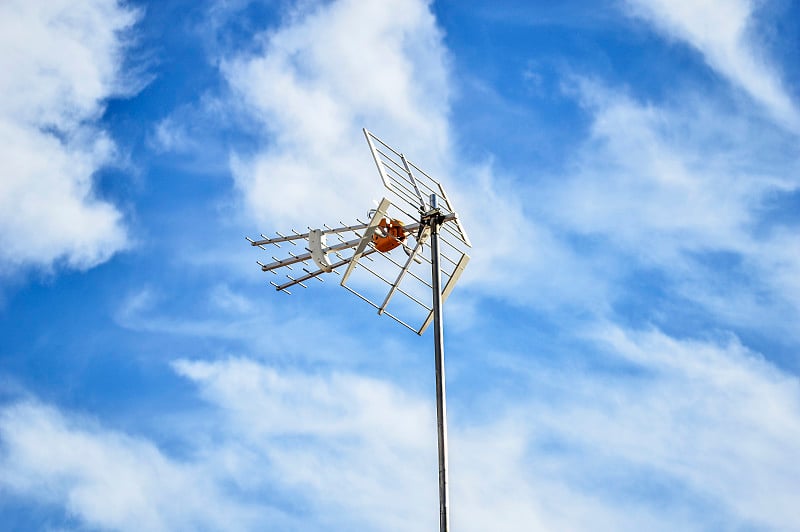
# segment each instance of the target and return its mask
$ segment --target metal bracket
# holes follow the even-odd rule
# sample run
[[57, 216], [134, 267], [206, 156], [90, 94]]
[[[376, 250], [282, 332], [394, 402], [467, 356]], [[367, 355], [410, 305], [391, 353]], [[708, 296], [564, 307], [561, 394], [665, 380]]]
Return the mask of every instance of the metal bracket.
[[324, 249], [327, 245], [326, 240], [326, 236], [321, 229], [312, 229], [308, 234], [309, 248], [312, 259], [321, 270], [325, 272], [329, 272], [333, 271], [333, 268]]

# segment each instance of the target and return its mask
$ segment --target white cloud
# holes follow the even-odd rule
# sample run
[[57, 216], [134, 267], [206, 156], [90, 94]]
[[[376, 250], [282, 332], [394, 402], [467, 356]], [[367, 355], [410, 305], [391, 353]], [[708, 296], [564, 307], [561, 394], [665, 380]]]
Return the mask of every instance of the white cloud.
[[[450, 398], [451, 504], [453, 525], [466, 530], [506, 529], [547, 530], [700, 530], [743, 527], [792, 529], [800, 474], [792, 458], [800, 441], [800, 383], [729, 338], [716, 341], [677, 340], [657, 331], [634, 332], [601, 323], [588, 334], [594, 364], [611, 364], [611, 371], [535, 363], [523, 352], [516, 358], [490, 357], [513, 374], [513, 387], [480, 391], [468, 403], [478, 402], [488, 417], [465, 415], [458, 393]], [[172, 364], [178, 374], [192, 381], [211, 406], [183, 419], [180, 431], [191, 459], [175, 460], [144, 438], [128, 436], [31, 401], [20, 401], [0, 409], [0, 486], [42, 503], [58, 505], [91, 526], [128, 530], [139, 529], [165, 530], [237, 528], [417, 530], [435, 526], [437, 515], [435, 418], [432, 397], [412, 393], [389, 381], [353, 373], [268, 366], [243, 357], [209, 362], [180, 360]]]
[[435, 428], [435, 419], [429, 403], [406, 393], [387, 382], [347, 373], [309, 374], [293, 371], [279, 371], [242, 358], [218, 362], [179, 361], [174, 365], [178, 373], [196, 382], [205, 397], [224, 412], [224, 430], [227, 438], [234, 439], [268, 463], [269, 480], [277, 488], [302, 493], [307, 512], [303, 517], [307, 528], [340, 528], [345, 527], [396, 530], [429, 528], [436, 523], [436, 493], [434, 483], [424, 481], [426, 470], [435, 474], [435, 437], [425, 438], [426, 430]]
[[[351, 373], [304, 373], [291, 370], [280, 371], [245, 359], [212, 362], [179, 361], [175, 366], [178, 373], [196, 382], [203, 395], [224, 414], [222, 429], [228, 437], [248, 450], [242, 455], [259, 458], [238, 467], [271, 472], [268, 480], [274, 489], [301, 493], [307, 513], [303, 517], [306, 528], [400, 530], [435, 528], [438, 508], [435, 423], [432, 398], [422, 399], [389, 382]], [[453, 526], [466, 530], [509, 529], [544, 530], [578, 530], [580, 523], [625, 522], [613, 513], [548, 478], [540, 484], [530, 482], [524, 467], [529, 450], [528, 427], [503, 416], [500, 422], [477, 426], [465, 432], [451, 426], [451, 506]], [[594, 508], [593, 521], [575, 514], [575, 499], [581, 499], [582, 509]], [[563, 501], [544, 494], [550, 490], [573, 500], [570, 512], [563, 511]]]
[[[225, 285], [218, 285], [205, 292], [198, 292], [193, 297], [192, 312], [176, 313], [173, 308], [181, 302], [181, 296], [147, 287], [132, 291], [123, 298], [113, 317], [118, 326], [138, 332], [166, 334], [205, 342], [210, 341], [227, 342], [225, 349], [243, 349], [254, 357], [275, 360], [290, 360], [296, 363], [331, 364], [356, 366], [373, 359], [375, 346], [366, 346], [359, 335], [353, 336], [353, 331], [360, 330], [358, 325], [333, 312], [326, 306], [291, 305], [275, 307], [274, 297], [289, 297], [276, 292], [270, 286], [257, 288], [258, 296], [252, 298]], [[385, 361], [406, 355], [390, 339], [380, 347]], [[364, 308], [364, 317], [372, 321], [375, 315]], [[337, 286], [329, 286], [332, 290], [343, 291]]]
[[796, 526], [795, 513], [800, 477], [800, 469], [791, 457], [800, 440], [800, 382], [797, 377], [781, 371], [731, 338], [717, 342], [677, 340], [657, 331], [629, 332], [612, 326], [598, 328], [594, 336], [611, 351], [645, 373], [620, 386], [622, 379], [612, 378], [608, 381], [579, 382], [579, 395], [595, 404], [591, 408], [577, 404], [557, 414], [570, 421], [569, 426], [554, 415], [549, 418], [572, 438], [590, 448], [612, 453], [631, 463], [644, 465], [683, 482], [700, 495], [718, 501], [725, 510], [740, 521], [780, 529], [791, 529]]
[[700, 52], [709, 65], [740, 87], [768, 109], [777, 120], [795, 131], [800, 131], [800, 114], [788, 94], [774, 65], [770, 64], [759, 47], [758, 36], [754, 34], [753, 21], [754, 13], [759, 2], [752, 0], [626, 0], [631, 14], [644, 19], [672, 38], [686, 42]]
[[211, 292], [210, 299], [214, 306], [226, 311], [236, 314], [249, 314], [254, 308], [254, 304], [245, 296], [235, 292], [226, 284], [222, 284], [214, 287]]
[[[583, 101], [592, 116], [591, 136], [576, 159], [577, 176], [557, 185], [556, 196], [562, 197], [552, 208], [552, 213], [565, 224], [592, 233], [612, 234], [615, 243], [652, 255], [665, 254], [660, 260], [673, 259], [676, 250], [721, 249], [742, 249], [752, 216], [751, 211], [768, 191], [774, 190], [777, 184], [750, 173], [749, 166], [739, 164], [743, 153], [724, 148], [724, 140], [712, 138], [719, 131], [702, 120], [718, 118], [697, 116], [690, 102], [677, 109], [640, 103], [625, 95], [584, 81], [581, 88]], [[733, 154], [739, 155], [727, 165]]]
[[159, 151], [181, 151], [185, 150], [190, 146], [191, 142], [186, 131], [176, 123], [174, 118], [168, 117], [159, 122], [155, 127], [151, 142], [155, 149]]
[[439, 30], [426, 2], [413, 0], [366, 3], [350, 0], [319, 4], [291, 15], [286, 24], [262, 36], [263, 46], [256, 54], [234, 57], [223, 64], [223, 73], [239, 101], [262, 130], [268, 147], [254, 156], [236, 155], [231, 166], [249, 209], [261, 223], [295, 224], [300, 227], [364, 215], [380, 192], [378, 175], [359, 130], [364, 126], [389, 139], [404, 139], [403, 149], [434, 166], [447, 152], [446, 116], [449, 108], [444, 51]]
[[[578, 83], [581, 101], [592, 116], [591, 135], [577, 152], [568, 177], [542, 190], [544, 211], [557, 234], [580, 234], [603, 244], [588, 252], [592, 260], [612, 260], [621, 279], [627, 271], [658, 269], [670, 281], [674, 294], [702, 303], [723, 323], [763, 328], [793, 335], [787, 316], [800, 316], [795, 279], [800, 273], [800, 265], [791, 252], [793, 238], [773, 222], [768, 206], [774, 198], [792, 194], [800, 187], [796, 177], [797, 158], [788, 150], [786, 138], [743, 110], [734, 115], [707, 97], [690, 93], [660, 105], [641, 103], [625, 94], [582, 79]], [[622, 296], [626, 286], [619, 286], [617, 291], [608, 291], [612, 298]], [[714, 266], [715, 259], [725, 266]]]
[[213, 530], [232, 529], [243, 530], [252, 527], [256, 514], [253, 508], [234, 502], [219, 490], [211, 471], [201, 466], [177, 462], [167, 457], [150, 442], [98, 427], [95, 423], [71, 416], [35, 402], [22, 401], [0, 409], [0, 487], [28, 497], [38, 502], [62, 506], [68, 513], [92, 527], [119, 530]]
[[113, 253], [127, 245], [121, 213], [111, 204], [95, 197], [91, 175], [114, 158], [114, 146], [105, 133], [94, 126], [108, 97], [129, 91], [120, 73], [123, 49], [123, 35], [136, 21], [136, 13], [112, 0], [82, 2], [13, 0], [0, 4], [0, 69], [4, 73], [0, 81], [0, 157], [4, 162], [3, 177], [0, 181], [0, 266], [13, 269], [22, 266], [51, 266], [55, 261], [64, 260], [69, 267], [83, 269], [107, 260]]
[[[733, 337], [712, 341], [678, 340], [656, 330], [636, 332], [609, 325], [597, 325], [590, 334], [589, 368], [531, 361], [523, 352], [506, 367], [520, 382], [521, 396], [514, 401], [505, 393], [495, 389], [480, 399], [486, 410], [499, 414], [502, 421], [491, 427], [473, 427], [489, 445], [497, 434], [509, 439], [493, 441], [497, 452], [488, 454], [484, 472], [464, 457], [459, 463], [465, 476], [487, 479], [489, 494], [494, 486], [513, 485], [506, 493], [527, 493], [528, 508], [535, 508], [546, 529], [573, 530], [701, 530], [746, 528], [792, 530], [796, 528], [794, 511], [800, 480], [800, 470], [792, 457], [800, 439], [800, 381], [741, 346]], [[475, 445], [474, 441], [454, 439], [452, 449]]]
[[576, 305], [593, 312], [604, 312], [609, 299], [608, 282], [613, 275], [608, 266], [601, 260], [589, 262], [561, 239], [556, 228], [546, 225], [544, 217], [534, 218], [532, 212], [541, 211], [539, 198], [528, 203], [528, 187], [519, 185], [515, 188], [509, 181], [497, 176], [490, 163], [482, 166], [466, 166], [461, 171], [468, 186], [453, 192], [454, 199], [460, 210], [459, 214], [473, 243], [472, 257], [462, 283], [481, 295], [510, 300], [516, 303], [551, 310]]
[[[706, 342], [674, 339], [658, 331], [632, 332], [610, 325], [598, 325], [588, 337], [597, 360], [628, 368], [622, 372], [556, 368], [532, 363], [523, 353], [509, 369], [525, 391], [521, 398], [497, 388], [475, 398], [491, 416], [485, 419], [456, 413], [463, 404], [451, 397], [451, 486], [453, 522], [463, 529], [591, 530], [701, 530], [742, 526], [792, 528], [799, 474], [791, 458], [800, 438], [800, 383], [731, 339]], [[270, 472], [267, 481], [274, 490], [305, 494], [306, 522], [333, 528], [417, 529], [434, 524], [436, 503], [435, 432], [432, 397], [424, 399], [387, 381], [350, 373], [279, 370], [244, 358], [211, 362], [179, 361], [174, 365], [178, 373], [192, 380], [221, 416], [219, 430], [244, 451], [237, 467]]]

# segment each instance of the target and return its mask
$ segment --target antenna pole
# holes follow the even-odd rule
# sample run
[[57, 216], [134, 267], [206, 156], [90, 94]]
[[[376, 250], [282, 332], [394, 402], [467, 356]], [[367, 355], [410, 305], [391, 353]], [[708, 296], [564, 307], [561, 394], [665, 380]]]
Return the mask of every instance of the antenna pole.
[[[440, 517], [439, 524], [439, 532], [449, 532], [449, 497], [446, 404], [443, 326], [441, 296], [441, 280], [439, 238], [439, 228], [442, 222], [440, 213], [435, 212], [430, 219], [431, 235], [430, 233], [432, 276], [433, 308], [435, 354], [436, 392], [438, 444], [439, 488]], [[438, 211], [436, 194], [430, 194], [430, 211]]]

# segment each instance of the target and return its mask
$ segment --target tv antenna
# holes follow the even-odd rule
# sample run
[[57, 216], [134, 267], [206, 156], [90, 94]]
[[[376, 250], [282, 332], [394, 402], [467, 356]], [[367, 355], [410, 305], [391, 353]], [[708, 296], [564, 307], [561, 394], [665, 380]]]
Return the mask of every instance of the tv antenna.
[[[434, 333], [439, 478], [440, 532], [449, 531], [449, 499], [445, 375], [442, 307], [469, 261], [466, 251], [471, 243], [448, 197], [440, 184], [403, 155], [364, 128], [365, 136], [387, 194], [368, 214], [368, 220], [347, 225], [340, 221], [336, 228], [323, 224], [324, 228], [286, 234], [277, 233], [276, 238], [262, 235], [260, 240], [247, 239], [252, 245], [266, 250], [268, 245], [280, 248], [282, 243], [298, 250], [288, 250], [288, 257], [280, 258], [273, 256], [271, 263], [258, 262], [264, 272], [275, 274], [278, 279], [269, 282], [279, 291], [290, 294], [289, 288], [296, 286], [306, 288], [310, 280], [323, 281], [323, 275], [330, 273], [341, 276], [340, 285], [377, 309], [379, 315], [386, 315], [420, 336], [433, 323]], [[329, 237], [335, 238], [337, 243], [328, 244]]]

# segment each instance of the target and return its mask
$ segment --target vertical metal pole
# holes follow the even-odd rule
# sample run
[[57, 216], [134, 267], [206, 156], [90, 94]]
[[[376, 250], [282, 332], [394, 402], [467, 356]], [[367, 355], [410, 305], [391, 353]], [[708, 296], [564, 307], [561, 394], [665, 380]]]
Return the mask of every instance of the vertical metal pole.
[[[435, 353], [438, 445], [439, 481], [440, 521], [439, 528], [440, 532], [449, 532], [449, 497], [446, 404], [445, 377], [443, 326], [440, 282], [441, 284], [439, 237], [440, 216], [436, 215], [432, 218], [431, 229], [431, 249], [434, 331]], [[431, 194], [430, 198], [431, 210], [437, 209], [437, 198], [435, 194]]]

